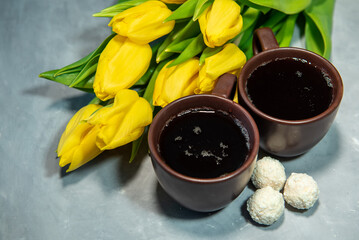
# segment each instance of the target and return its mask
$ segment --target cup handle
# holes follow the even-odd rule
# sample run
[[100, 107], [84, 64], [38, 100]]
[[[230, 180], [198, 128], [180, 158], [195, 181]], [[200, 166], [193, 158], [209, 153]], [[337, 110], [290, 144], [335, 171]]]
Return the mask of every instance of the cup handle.
[[219, 77], [215, 86], [213, 90], [212, 89], [212, 94], [215, 95], [225, 98], [229, 99], [233, 97], [235, 89], [235, 87], [237, 79], [236, 75], [228, 73], [225, 73]]
[[256, 55], [261, 52], [272, 49], [279, 48], [279, 46], [274, 34], [271, 28], [267, 27], [263, 27], [263, 28], [256, 29], [253, 35], [253, 41], [252, 46], [253, 50], [253, 54]]

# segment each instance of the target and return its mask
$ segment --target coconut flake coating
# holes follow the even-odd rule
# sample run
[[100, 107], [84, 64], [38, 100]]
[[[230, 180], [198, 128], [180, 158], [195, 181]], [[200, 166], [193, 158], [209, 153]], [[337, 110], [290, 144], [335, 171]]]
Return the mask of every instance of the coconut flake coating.
[[293, 207], [299, 209], [308, 209], [312, 207], [319, 198], [319, 189], [317, 184], [315, 180], [310, 176], [306, 174], [302, 173], [292, 173], [289, 178], [288, 178], [284, 187], [284, 198], [287, 203]]
[[267, 186], [271, 186], [274, 190], [281, 190], [285, 184], [286, 178], [284, 166], [277, 160], [273, 158], [269, 157], [263, 157], [263, 158], [257, 161], [255, 168], [251, 177], [252, 182], [256, 188], [263, 188]]
[[247, 202], [247, 209], [252, 219], [259, 224], [270, 225], [277, 221], [284, 212], [284, 200], [282, 194], [271, 187], [269, 186], [256, 190], [254, 194], [251, 196]]

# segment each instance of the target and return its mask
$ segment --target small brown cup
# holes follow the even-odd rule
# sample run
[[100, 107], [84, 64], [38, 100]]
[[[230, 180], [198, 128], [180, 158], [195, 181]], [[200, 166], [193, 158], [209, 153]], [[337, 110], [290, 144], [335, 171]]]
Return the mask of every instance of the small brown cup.
[[[264, 150], [274, 155], [284, 157], [293, 157], [305, 153], [318, 143], [325, 135], [329, 129], [337, 113], [343, 94], [343, 84], [340, 75], [334, 66], [328, 61], [322, 57], [314, 53], [300, 48], [288, 47], [279, 48], [278, 44], [272, 31], [270, 28], [261, 28], [254, 31], [253, 44], [253, 49], [254, 55], [244, 66], [240, 74], [238, 83], [239, 97], [239, 103], [247, 109], [256, 121], [260, 135], [260, 147]], [[325, 111], [318, 115], [307, 119], [299, 120], [285, 120], [276, 118], [269, 115], [256, 108], [249, 98], [246, 92], [246, 85], [250, 74], [262, 65], [279, 58], [297, 58], [306, 60], [320, 69], [332, 80], [333, 88], [333, 94], [332, 103]]]
[[[190, 209], [201, 212], [208, 212], [218, 210], [224, 208], [240, 194], [246, 186], [250, 179], [255, 165], [259, 147], [259, 135], [257, 127], [253, 119], [245, 109], [236, 103], [224, 97], [228, 97], [235, 85], [236, 77], [230, 74], [225, 74], [220, 77], [215, 88], [211, 94], [193, 95], [181, 98], [169, 104], [160, 111], [155, 117], [150, 127], [148, 137], [148, 142], [153, 166], [158, 180], [163, 189], [174, 199], [182, 205]], [[214, 178], [205, 178], [205, 179], [190, 177], [177, 172], [167, 165], [159, 150], [159, 141], [163, 128], [169, 120], [185, 110], [197, 109], [200, 108], [220, 110], [229, 113], [240, 121], [245, 129], [248, 131], [250, 149], [246, 160], [239, 168], [232, 172], [220, 177]]]

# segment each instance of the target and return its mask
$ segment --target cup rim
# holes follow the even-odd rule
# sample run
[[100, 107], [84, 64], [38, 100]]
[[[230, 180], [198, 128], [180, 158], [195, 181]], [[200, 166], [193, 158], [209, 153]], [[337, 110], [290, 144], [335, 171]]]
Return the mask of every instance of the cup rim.
[[[250, 167], [251, 164], [256, 160], [259, 148], [259, 131], [255, 122], [251, 115], [243, 107], [229, 99], [214, 95], [210, 94], [201, 94], [197, 95], [192, 95], [180, 98], [170, 103], [158, 112], [154, 118], [150, 126], [148, 134], [148, 142], [151, 158], [155, 161], [168, 173], [173, 176], [177, 178], [188, 182], [206, 184], [223, 182], [232, 178], [240, 174]], [[163, 158], [159, 153], [157, 145], [153, 139], [156, 134], [153, 129], [159, 124], [157, 119], [163, 118], [166, 113], [166, 109], [172, 108], [183, 101], [190, 101], [194, 98], [214, 98], [220, 101], [224, 101], [231, 105], [240, 109], [240, 110], [245, 116], [249, 121], [253, 129], [254, 136], [253, 137], [253, 145], [249, 151], [247, 158], [241, 166], [234, 171], [219, 177], [213, 178], [197, 178], [188, 176], [180, 173], [176, 171], [166, 164]], [[200, 107], [206, 107], [204, 106], [197, 106]], [[185, 111], [184, 109], [179, 112]], [[166, 118], [167, 120], [170, 118]]]
[[[337, 109], [340, 104], [341, 100], [343, 96], [343, 84], [342, 79], [338, 71], [332, 63], [323, 57], [311, 51], [302, 48], [292, 47], [278, 47], [280, 48], [270, 49], [259, 53], [247, 61], [240, 73], [237, 84], [238, 91], [242, 99], [247, 106], [257, 115], [267, 120], [278, 123], [288, 125], [300, 125], [315, 122], [320, 120], [329, 115]], [[245, 85], [247, 81], [243, 75], [245, 73], [246, 67], [253, 62], [259, 57], [273, 54], [274, 55], [278, 54], [278, 52], [288, 52], [290, 51], [294, 51], [306, 54], [312, 58], [323, 60], [326, 65], [333, 73], [332, 76], [334, 76], [335, 86], [337, 88], [336, 92], [333, 97], [332, 101], [328, 108], [323, 112], [315, 116], [309, 118], [297, 120], [287, 120], [274, 117], [267, 114], [257, 108], [249, 99], [246, 93], [245, 89]], [[285, 58], [283, 57], [275, 57], [278, 58]], [[258, 63], [256, 67], [259, 67]]]

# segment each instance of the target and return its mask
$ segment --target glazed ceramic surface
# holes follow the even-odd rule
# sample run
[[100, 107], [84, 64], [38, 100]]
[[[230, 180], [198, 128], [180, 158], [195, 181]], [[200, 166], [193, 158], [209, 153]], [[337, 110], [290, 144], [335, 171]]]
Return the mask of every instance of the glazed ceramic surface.
[[[254, 34], [253, 47], [254, 56], [244, 66], [240, 74], [238, 83], [239, 97], [239, 101], [251, 114], [254, 118], [258, 126], [260, 134], [260, 145], [263, 150], [280, 157], [291, 157], [300, 155], [308, 151], [318, 143], [325, 135], [329, 129], [337, 113], [343, 94], [343, 83], [340, 75], [335, 67], [328, 61], [322, 57], [312, 52], [299, 48], [288, 47], [286, 48], [279, 48], [273, 33], [270, 28], [257, 29]], [[332, 102], [326, 110], [318, 115], [310, 118], [297, 120], [283, 120], [269, 115], [258, 109], [251, 101], [247, 93], [246, 88], [249, 77], [258, 67], [275, 60], [286, 58], [293, 58], [305, 60], [325, 73], [331, 80], [333, 92], [333, 97]], [[294, 104], [292, 107], [297, 108]]]
[[[169, 104], [160, 111], [154, 119], [150, 127], [148, 137], [148, 141], [152, 162], [159, 182], [165, 191], [178, 202], [189, 209], [202, 212], [209, 212], [218, 210], [225, 207], [238, 197], [248, 183], [252, 174], [256, 162], [259, 146], [259, 135], [257, 127], [253, 119], [245, 109], [236, 103], [224, 97], [231, 93], [235, 82], [235, 78], [225, 74], [219, 79], [212, 95], [205, 94], [188, 96], [177, 100]], [[216, 111], [223, 111], [237, 119], [246, 130], [249, 140], [249, 152], [247, 157], [243, 164], [236, 170], [221, 177], [206, 179], [186, 176], [174, 170], [166, 164], [166, 159], [163, 158], [159, 149], [161, 135], [164, 128], [171, 119], [186, 111], [190, 111], [192, 109], [208, 109]]]

